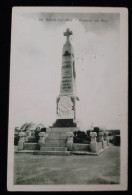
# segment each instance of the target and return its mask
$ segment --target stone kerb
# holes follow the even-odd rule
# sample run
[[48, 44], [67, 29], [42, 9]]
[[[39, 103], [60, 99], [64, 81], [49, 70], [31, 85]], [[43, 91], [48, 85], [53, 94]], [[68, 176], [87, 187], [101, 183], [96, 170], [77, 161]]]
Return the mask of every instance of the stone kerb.
[[90, 132], [91, 142], [90, 141], [90, 146], [91, 152], [98, 152], [97, 141], [96, 142], [97, 133], [95, 132]]
[[67, 132], [68, 137], [67, 142], [67, 149], [68, 151], [72, 151], [73, 145], [73, 134], [74, 136], [73, 132]]
[[26, 139], [26, 133], [24, 132], [20, 132], [19, 135], [18, 148], [18, 150], [23, 150], [23, 146]]
[[42, 145], [43, 144], [47, 141], [46, 140], [47, 136], [48, 138], [48, 134], [45, 132], [40, 132], [39, 135], [39, 139], [38, 143], [41, 147]]

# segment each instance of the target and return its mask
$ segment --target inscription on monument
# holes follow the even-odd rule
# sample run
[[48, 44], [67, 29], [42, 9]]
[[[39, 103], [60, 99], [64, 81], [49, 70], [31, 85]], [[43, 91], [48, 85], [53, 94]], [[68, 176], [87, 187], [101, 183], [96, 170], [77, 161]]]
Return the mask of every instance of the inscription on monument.
[[71, 62], [69, 59], [68, 61], [64, 61], [63, 63], [62, 70], [62, 74], [61, 85], [60, 90], [61, 94], [63, 94], [72, 93], [73, 89], [72, 78], [72, 69]]

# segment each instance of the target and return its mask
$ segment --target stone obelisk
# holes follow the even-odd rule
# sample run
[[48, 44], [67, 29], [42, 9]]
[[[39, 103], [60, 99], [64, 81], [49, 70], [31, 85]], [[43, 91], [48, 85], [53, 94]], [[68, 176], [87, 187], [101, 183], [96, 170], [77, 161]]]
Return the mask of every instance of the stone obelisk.
[[60, 92], [59, 96], [57, 98], [56, 102], [57, 106], [56, 111], [57, 119], [55, 124], [54, 122], [54, 126], [59, 127], [75, 127], [77, 126], [76, 121], [76, 100], [80, 100], [79, 99], [76, 95], [76, 77], [75, 66], [74, 53], [73, 48], [70, 41], [70, 35], [72, 35], [72, 30], [71, 32], [68, 28], [65, 33], [64, 31], [64, 36], [66, 36], [66, 41], [63, 47], [62, 52], [62, 57], [61, 76]]
[[66, 42], [63, 47], [62, 54], [61, 78], [60, 91], [59, 95], [56, 99], [56, 110], [57, 118], [55, 122], [51, 127], [47, 128], [46, 127], [46, 132], [45, 136], [41, 131], [40, 136], [40, 150], [39, 154], [45, 154], [64, 155], [70, 155], [71, 153], [73, 142], [73, 132], [79, 130], [79, 127], [77, 127], [76, 118], [76, 100], [79, 100], [76, 96], [76, 81], [75, 83], [76, 78], [75, 69], [74, 54], [72, 46], [70, 42], [69, 38], [72, 33], [68, 28], [67, 30], [64, 34], [65, 37], [66, 35]]

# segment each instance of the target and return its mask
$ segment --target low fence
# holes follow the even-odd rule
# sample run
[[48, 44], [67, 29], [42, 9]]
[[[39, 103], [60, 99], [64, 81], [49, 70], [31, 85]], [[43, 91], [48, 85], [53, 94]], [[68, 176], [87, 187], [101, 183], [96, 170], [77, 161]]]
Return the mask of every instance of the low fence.
[[[76, 138], [77, 141], [77, 137], [74, 136], [74, 133], [72, 132], [67, 132], [66, 139], [66, 144], [67, 150], [72, 152], [73, 151], [81, 151], [94, 153], [98, 153], [103, 150], [107, 148], [109, 145], [108, 134], [107, 132], [103, 133], [104, 132], [99, 132], [98, 143], [97, 140], [97, 133], [95, 132], [91, 132], [90, 135], [90, 139], [88, 136], [88, 140], [81, 140], [83, 141], [80, 143], [75, 143], [74, 140]], [[40, 132], [38, 135], [39, 139], [36, 143], [36, 140], [33, 141], [35, 142], [30, 143], [26, 140], [28, 140], [28, 137], [25, 132], [20, 132], [19, 135], [20, 139], [19, 137], [18, 146], [18, 150], [38, 150], [48, 142], [48, 133], [44, 132]], [[85, 143], [82, 142], [86, 141]], [[52, 144], [51, 142], [50, 144]]]

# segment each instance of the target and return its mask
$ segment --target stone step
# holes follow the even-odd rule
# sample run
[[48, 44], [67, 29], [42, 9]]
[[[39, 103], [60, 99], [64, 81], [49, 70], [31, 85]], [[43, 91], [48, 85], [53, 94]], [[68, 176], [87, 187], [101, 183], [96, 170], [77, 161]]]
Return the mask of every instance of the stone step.
[[45, 144], [49, 144], [62, 145], [63, 147], [66, 146], [67, 142], [67, 139], [52, 139], [48, 138], [47, 137], [46, 142]]
[[67, 147], [43, 147], [43, 145], [40, 149], [40, 151], [67, 151]]
[[46, 143], [41, 146], [43, 147], [66, 147], [66, 143], [65, 145], [61, 144], [57, 143], [59, 144], [53, 143]]
[[32, 153], [35, 155], [50, 155], [63, 156], [67, 156], [71, 155], [71, 152], [69, 151], [37, 151], [37, 150]]

